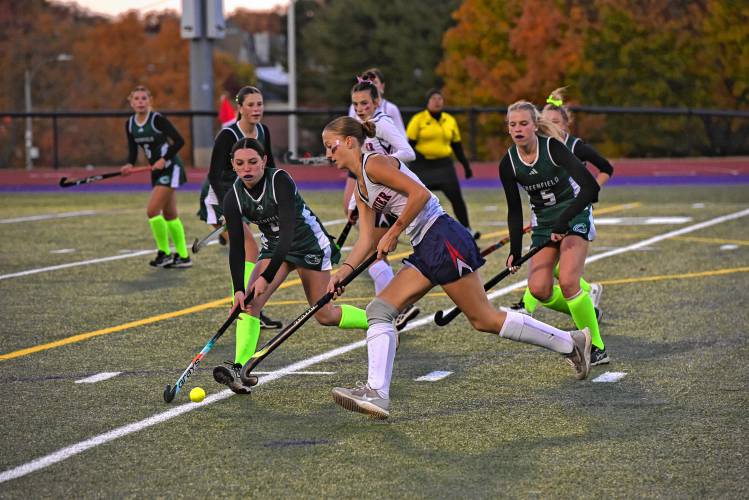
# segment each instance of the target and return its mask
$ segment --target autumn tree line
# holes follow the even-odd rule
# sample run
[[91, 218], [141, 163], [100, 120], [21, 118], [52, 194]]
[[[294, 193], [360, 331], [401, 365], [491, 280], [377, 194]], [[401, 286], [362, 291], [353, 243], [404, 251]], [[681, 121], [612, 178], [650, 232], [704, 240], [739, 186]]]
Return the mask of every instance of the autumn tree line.
[[[425, 91], [434, 86], [443, 87], [448, 106], [502, 108], [522, 97], [542, 105], [551, 90], [567, 85], [570, 105], [749, 110], [749, 0], [414, 0], [300, 0], [296, 2], [298, 86], [299, 106], [323, 109], [345, 107], [354, 75], [372, 65], [384, 70], [388, 98], [402, 107], [423, 107]], [[137, 84], [150, 86], [158, 109], [189, 110], [189, 42], [179, 37], [179, 15], [170, 11], [145, 16], [133, 11], [113, 19], [45, 0], [0, 1], [1, 111], [24, 111], [24, 70], [36, 68], [32, 84], [35, 110], [128, 110], [127, 94]], [[611, 157], [640, 156], [733, 155], [749, 153], [749, 119], [739, 117], [576, 113], [573, 130]], [[111, 164], [125, 158], [124, 118], [59, 119], [60, 154], [66, 165]], [[499, 158], [508, 144], [502, 112], [478, 114], [474, 156], [488, 161]], [[235, 92], [238, 85], [255, 82], [254, 69], [218, 47], [213, 54], [216, 92]], [[0, 122], [0, 166], [23, 166], [23, 120], [1, 117]], [[34, 120], [35, 144], [42, 150], [41, 164], [48, 164], [52, 140], [50, 120]], [[248, 30], [256, 14], [240, 9], [227, 20]], [[277, 12], [269, 29], [285, 30], [285, 14]], [[188, 140], [189, 119], [172, 118]], [[73, 54], [72, 62], [50, 62], [59, 53]], [[302, 120], [315, 135], [318, 120]], [[469, 129], [465, 118], [461, 117], [464, 136]]]

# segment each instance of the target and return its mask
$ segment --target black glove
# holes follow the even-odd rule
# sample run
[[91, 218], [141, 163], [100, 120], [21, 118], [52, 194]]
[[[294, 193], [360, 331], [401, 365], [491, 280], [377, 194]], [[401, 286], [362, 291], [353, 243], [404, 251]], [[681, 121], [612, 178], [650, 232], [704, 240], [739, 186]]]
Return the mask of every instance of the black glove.
[[470, 165], [464, 165], [465, 177], [467, 179], [469, 179], [473, 177], [473, 173], [471, 168]]

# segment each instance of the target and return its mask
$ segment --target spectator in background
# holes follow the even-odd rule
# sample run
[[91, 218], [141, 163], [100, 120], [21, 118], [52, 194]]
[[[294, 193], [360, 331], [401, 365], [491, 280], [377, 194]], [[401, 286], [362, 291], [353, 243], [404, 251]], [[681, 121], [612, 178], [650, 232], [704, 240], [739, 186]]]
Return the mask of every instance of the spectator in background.
[[[398, 106], [384, 98], [385, 84], [383, 74], [378, 68], [371, 68], [364, 71], [358, 78], [360, 80], [369, 80], [376, 86], [380, 99], [375, 112], [381, 112], [390, 117], [401, 132], [405, 135], [406, 131], [402, 117]], [[356, 118], [357, 114], [353, 104], [349, 107], [349, 117]]]
[[430, 89], [426, 95], [426, 109], [413, 116], [407, 127], [407, 136], [416, 153], [416, 159], [410, 167], [430, 191], [442, 191], [451, 203], [457, 220], [469, 230], [475, 239], [480, 238], [480, 233], [471, 230], [466, 206], [452, 159], [453, 154], [463, 166], [467, 180], [473, 176], [470, 164], [463, 151], [458, 124], [453, 116], [443, 111], [444, 99], [440, 89]]

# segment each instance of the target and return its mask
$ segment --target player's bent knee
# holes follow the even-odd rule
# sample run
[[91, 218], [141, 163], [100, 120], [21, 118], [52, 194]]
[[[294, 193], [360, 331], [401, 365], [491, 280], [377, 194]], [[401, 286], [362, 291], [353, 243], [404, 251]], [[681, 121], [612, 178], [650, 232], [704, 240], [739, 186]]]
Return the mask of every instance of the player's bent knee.
[[323, 326], [336, 326], [339, 324], [339, 320], [336, 320], [333, 309], [328, 303], [328, 307], [325, 307], [317, 311], [314, 316], [316, 321]]
[[396, 318], [398, 314], [398, 310], [390, 304], [379, 298], [375, 298], [366, 306], [366, 312], [369, 326], [379, 323], [392, 323]]

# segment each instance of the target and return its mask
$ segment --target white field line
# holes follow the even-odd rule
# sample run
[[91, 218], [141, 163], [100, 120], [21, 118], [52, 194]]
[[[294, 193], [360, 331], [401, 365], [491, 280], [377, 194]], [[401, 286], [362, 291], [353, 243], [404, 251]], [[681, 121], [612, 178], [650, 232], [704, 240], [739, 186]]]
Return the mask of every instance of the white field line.
[[[143, 420], [126, 425], [58, 450], [52, 453], [0, 473], [0, 483], [24, 476], [70, 458], [89, 449], [169, 420], [183, 414], [209, 404], [229, 398], [234, 394], [227, 389], [218, 393], [210, 395], [202, 403], [187, 403], [157, 414]], [[749, 208], [741, 211], [647, 239], [629, 246], [589, 257], [586, 262], [591, 262], [630, 251], [662, 240], [749, 215]], [[295, 363], [260, 377], [258, 385], [266, 384], [284, 377], [293, 372], [301, 371], [309, 367], [365, 346], [367, 340], [361, 340]], [[403, 331], [411, 330], [420, 326], [432, 323], [434, 315], [428, 315], [408, 324]], [[489, 298], [499, 296], [526, 284], [527, 279], [493, 292]]]
[[[153, 253], [153, 249], [149, 250], [143, 250], [131, 252], [113, 256], [74, 262], [63, 264], [38, 268], [2, 275], [0, 275], [0, 280], [2, 280], [47, 272], [74, 267], [100, 263], [140, 256]], [[322, 223], [329, 226], [346, 222], [346, 219], [337, 219]], [[259, 236], [259, 232], [255, 236]]]
[[425, 381], [432, 382], [441, 380], [449, 376], [454, 372], [450, 371], [432, 371], [432, 372], [414, 379], [416, 381]]
[[95, 383], [113, 378], [120, 374], [122, 372], [103, 372], [86, 378], [80, 379], [75, 381], [76, 384], [88, 383], [89, 384]]
[[93, 210], [84, 210], [82, 211], [65, 212], [54, 214], [47, 214], [12, 218], [6, 219], [0, 219], [0, 224], [5, 224], [23, 222], [27, 222], [62, 218], [95, 215], [98, 213]]
[[591, 380], [591, 382], [598, 383], [607, 383], [616, 382], [622, 379], [622, 378], [628, 374], [625, 372], [606, 372]]

